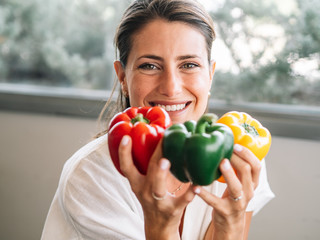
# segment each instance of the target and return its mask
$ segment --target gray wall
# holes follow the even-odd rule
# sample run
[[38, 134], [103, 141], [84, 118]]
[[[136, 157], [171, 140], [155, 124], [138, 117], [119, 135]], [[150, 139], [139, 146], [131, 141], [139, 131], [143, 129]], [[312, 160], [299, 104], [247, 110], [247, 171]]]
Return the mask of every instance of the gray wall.
[[[48, 209], [54, 194], [64, 162], [80, 147], [90, 140], [97, 130], [97, 125], [95, 120], [55, 116], [0, 111], [0, 144], [1, 148], [0, 155], [0, 239], [7, 240], [30, 240], [39, 239]], [[277, 197], [272, 201], [253, 218], [250, 235], [250, 240], [288, 239], [292, 240], [311, 239], [320, 239], [320, 212], [319, 208], [320, 196], [319, 190], [320, 182], [320, 158], [318, 154], [320, 147], [320, 142], [307, 140], [283, 138], [274, 136], [272, 147], [267, 159], [267, 165], [270, 184]]]

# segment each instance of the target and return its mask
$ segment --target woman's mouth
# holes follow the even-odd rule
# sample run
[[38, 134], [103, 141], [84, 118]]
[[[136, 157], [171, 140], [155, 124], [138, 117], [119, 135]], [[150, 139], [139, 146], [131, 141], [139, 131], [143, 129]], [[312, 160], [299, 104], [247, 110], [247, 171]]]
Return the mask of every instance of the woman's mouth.
[[171, 104], [155, 103], [151, 103], [152, 106], [157, 106], [161, 107], [167, 111], [168, 112], [173, 112], [182, 110], [186, 108], [190, 103], [191, 102], [184, 102], [186, 103], [175, 104]]

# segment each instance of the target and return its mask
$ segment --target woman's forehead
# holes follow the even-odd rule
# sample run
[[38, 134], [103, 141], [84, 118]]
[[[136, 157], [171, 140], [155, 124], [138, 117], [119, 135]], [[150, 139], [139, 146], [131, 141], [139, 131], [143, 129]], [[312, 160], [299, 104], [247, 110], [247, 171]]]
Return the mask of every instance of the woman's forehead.
[[131, 52], [136, 52], [134, 53], [139, 55], [135, 57], [140, 57], [144, 55], [165, 56], [169, 54], [176, 58], [186, 56], [194, 56], [203, 57], [203, 55], [207, 56], [206, 47], [206, 43], [205, 38], [200, 31], [189, 25], [182, 22], [175, 21], [171, 22], [165, 20], [157, 19], [147, 24], [139, 31], [132, 36], [132, 41]]

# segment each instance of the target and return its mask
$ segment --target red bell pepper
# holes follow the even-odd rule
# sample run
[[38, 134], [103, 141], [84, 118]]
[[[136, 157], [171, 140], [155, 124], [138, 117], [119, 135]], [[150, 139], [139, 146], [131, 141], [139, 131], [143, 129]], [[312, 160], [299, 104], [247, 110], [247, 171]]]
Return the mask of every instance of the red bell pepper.
[[165, 129], [171, 125], [171, 120], [169, 115], [163, 108], [155, 106], [157, 107], [133, 107], [129, 108], [124, 111], [117, 114], [111, 119], [109, 127], [108, 138], [108, 145], [111, 158], [118, 171], [122, 174], [120, 168], [118, 150], [120, 142], [123, 136], [128, 135], [132, 137], [132, 155], [134, 163], [141, 174], [146, 174], [149, 161], [159, 141], [163, 136]]

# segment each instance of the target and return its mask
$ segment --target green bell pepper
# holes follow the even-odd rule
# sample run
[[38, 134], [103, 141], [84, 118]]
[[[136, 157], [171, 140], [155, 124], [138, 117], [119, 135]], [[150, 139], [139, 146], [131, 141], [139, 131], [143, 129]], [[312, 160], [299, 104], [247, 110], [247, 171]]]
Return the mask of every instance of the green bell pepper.
[[173, 175], [182, 182], [187, 182], [191, 181], [193, 184], [205, 186], [210, 184], [221, 176], [219, 165], [224, 158], [230, 159], [233, 151], [234, 139], [233, 134], [230, 128], [223, 124], [215, 123], [217, 119], [216, 114], [208, 113], [202, 116], [197, 122], [193, 121], [188, 121], [183, 124], [181, 123], [175, 124], [165, 130], [162, 146], [163, 156], [171, 162], [171, 167], [170, 169]]

